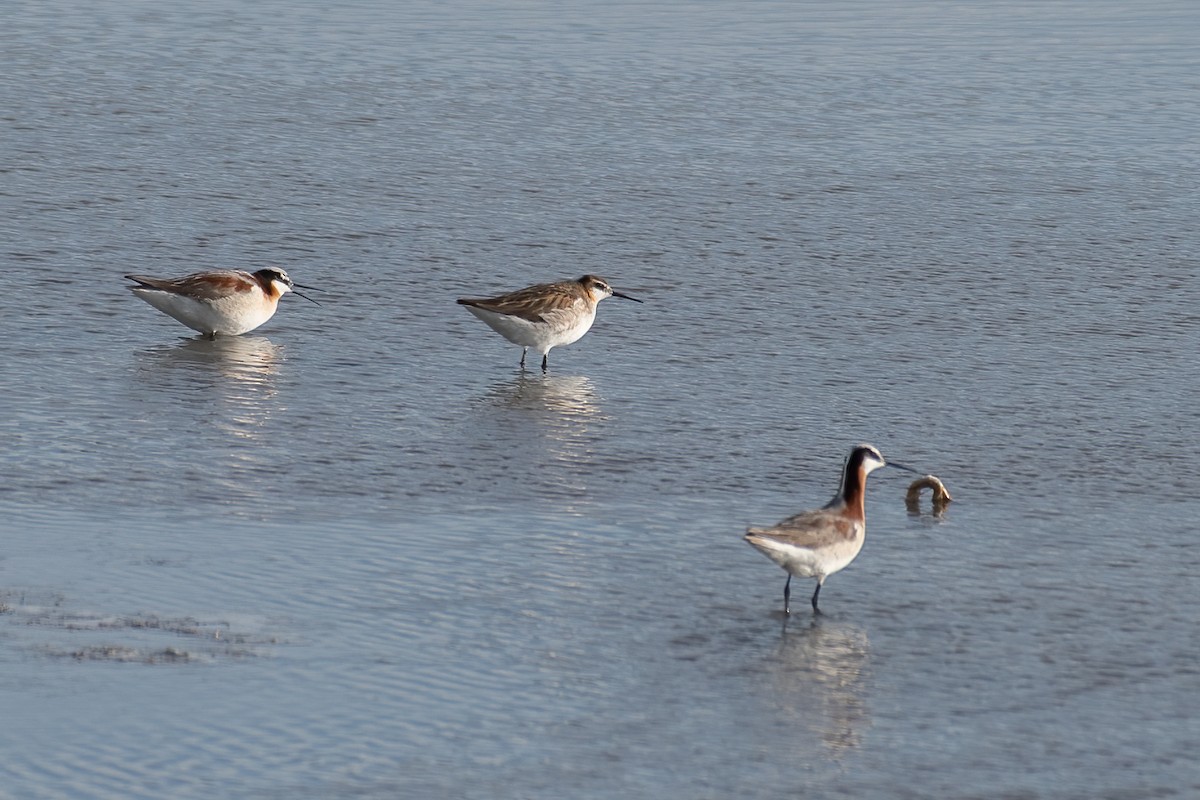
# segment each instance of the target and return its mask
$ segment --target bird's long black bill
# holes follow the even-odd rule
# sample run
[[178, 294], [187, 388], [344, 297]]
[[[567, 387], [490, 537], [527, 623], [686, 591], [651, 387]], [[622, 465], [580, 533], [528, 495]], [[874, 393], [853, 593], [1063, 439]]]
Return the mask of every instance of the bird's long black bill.
[[[319, 302], [309, 297], [298, 291], [293, 288], [293, 293], [319, 306], [321, 305]], [[310, 290], [314, 287], [301, 287]]]
[[612, 291], [612, 296], [633, 301], [640, 303], [645, 302], [641, 300], [620, 292]]
[[917, 474], [923, 474], [921, 471], [907, 465], [888, 460], [885, 465], [891, 467], [893, 467]]

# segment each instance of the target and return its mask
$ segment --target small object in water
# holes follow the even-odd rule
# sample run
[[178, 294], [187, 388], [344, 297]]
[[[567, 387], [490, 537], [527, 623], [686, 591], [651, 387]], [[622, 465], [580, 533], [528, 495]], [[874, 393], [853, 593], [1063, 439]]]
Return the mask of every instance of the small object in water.
[[927, 474], [911, 483], [906, 494], [905, 501], [907, 510], [911, 513], [919, 513], [919, 503], [921, 490], [928, 488], [932, 490], [932, 504], [935, 512], [940, 512], [952, 501], [952, 497], [940, 479], [933, 475]]

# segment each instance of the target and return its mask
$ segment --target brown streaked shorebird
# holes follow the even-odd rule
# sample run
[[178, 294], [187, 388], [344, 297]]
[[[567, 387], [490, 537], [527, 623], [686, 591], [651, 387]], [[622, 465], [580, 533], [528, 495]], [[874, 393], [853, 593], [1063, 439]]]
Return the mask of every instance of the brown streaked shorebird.
[[867, 477], [874, 470], [888, 465], [915, 472], [911, 467], [885, 461], [879, 450], [869, 444], [860, 444], [852, 450], [844, 465], [840, 488], [832, 500], [823, 508], [799, 513], [769, 528], [750, 528], [744, 536], [745, 540], [789, 573], [784, 592], [784, 613], [790, 614], [790, 581], [793, 576], [817, 578], [817, 585], [810, 602], [815, 613], [819, 614], [818, 596], [826, 578], [848, 566], [862, 549], [865, 537], [865, 493]]
[[542, 371], [548, 370], [548, 353], [553, 347], [571, 344], [581, 338], [593, 324], [598, 303], [608, 297], [613, 296], [641, 303], [638, 299], [614, 290], [604, 279], [593, 275], [585, 275], [579, 279], [532, 286], [492, 298], [460, 298], [456, 301], [511, 342], [523, 347], [520, 365], [524, 367], [527, 349], [532, 347], [542, 355]]
[[[295, 284], [283, 269], [271, 267], [251, 272], [235, 270], [217, 270], [201, 272], [174, 279], [162, 279], [136, 275], [124, 276], [139, 285], [129, 287], [133, 293], [154, 307], [192, 329], [212, 338], [218, 335], [239, 335], [258, 328], [275, 314], [280, 297], [297, 287], [307, 289], [313, 288]], [[319, 305], [316, 301], [296, 291], [297, 295]]]

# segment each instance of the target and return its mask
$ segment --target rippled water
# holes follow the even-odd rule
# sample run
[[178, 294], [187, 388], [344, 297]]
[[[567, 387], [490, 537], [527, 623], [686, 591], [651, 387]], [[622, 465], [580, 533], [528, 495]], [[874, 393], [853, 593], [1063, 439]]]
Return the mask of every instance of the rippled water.
[[[619, 797], [1074, 798], [1191, 797], [1200, 792], [1197, 543], [1197, 206], [1197, 9], [1187, 2], [412, 4], [211, 3], [194, 6], [10, 2], [0, 32], [0, 290], [8, 300], [0, 323], [0, 797]], [[943, 516], [905, 512], [903, 475], [872, 476], [867, 547], [822, 590], [823, 618], [779, 618], [784, 573], [739, 540], [741, 531], [827, 500], [848, 447], [860, 441], [943, 477], [956, 499]], [[320, 308], [289, 296], [269, 324], [241, 338], [204, 342], [128, 293], [120, 276], [274, 264], [322, 290]], [[518, 352], [452, 301], [587, 272], [602, 274], [646, 305], [606, 301], [589, 336], [553, 354], [550, 374], [517, 370]]]

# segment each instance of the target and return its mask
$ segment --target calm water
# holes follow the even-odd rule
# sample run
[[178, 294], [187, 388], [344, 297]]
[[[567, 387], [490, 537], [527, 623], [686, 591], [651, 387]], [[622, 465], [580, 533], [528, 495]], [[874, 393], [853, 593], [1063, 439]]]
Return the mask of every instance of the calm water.
[[[1144, 798], [1200, 795], [1200, 618], [1198, 272], [1200, 9], [1193, 2], [413, 3], [153, 3], [6, 2], [0, 38], [0, 658], [0, 798], [184, 798]], [[859, 440], [943, 477], [957, 499], [942, 518], [905, 512], [903, 474], [876, 473], [867, 502], [871, 536], [859, 560], [826, 584], [819, 624], [802, 612], [781, 629], [783, 572], [739, 540], [741, 531], [828, 500], [847, 449]], [[206, 343], [127, 293], [120, 276], [275, 264], [323, 290], [320, 308], [290, 296], [268, 325], [242, 338]], [[587, 272], [600, 273], [647, 304], [607, 301], [587, 338], [553, 353], [550, 375], [516, 369], [519, 353], [452, 301]]]

